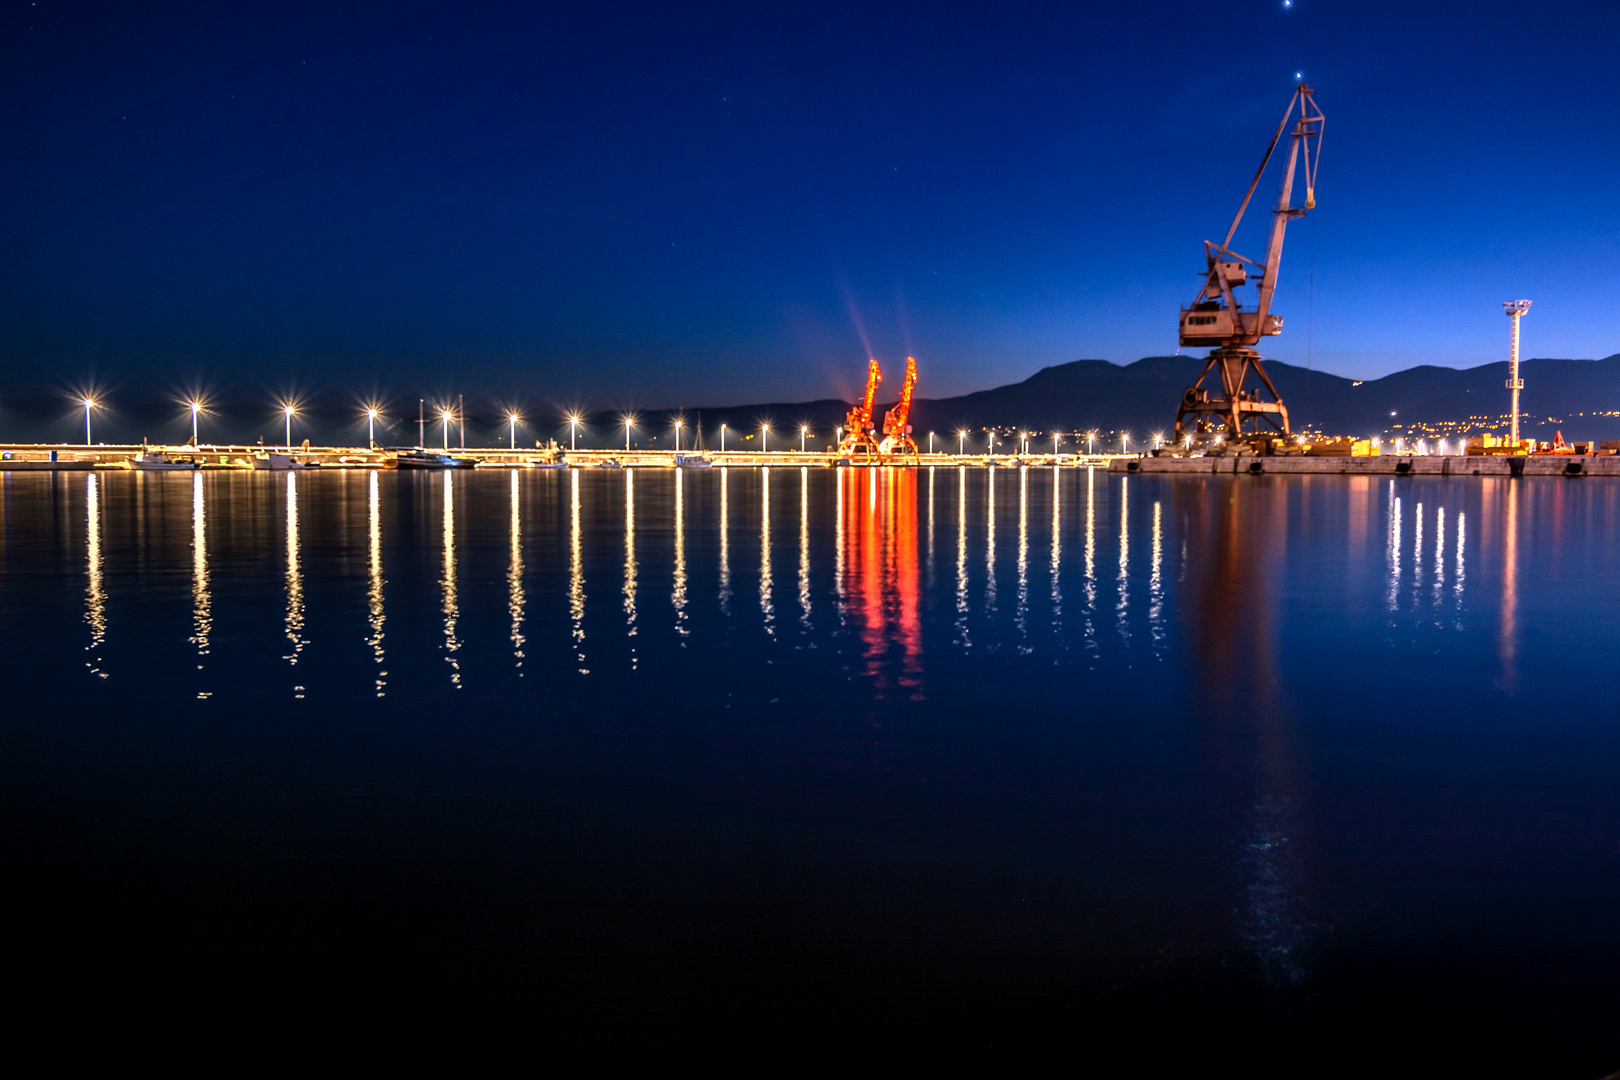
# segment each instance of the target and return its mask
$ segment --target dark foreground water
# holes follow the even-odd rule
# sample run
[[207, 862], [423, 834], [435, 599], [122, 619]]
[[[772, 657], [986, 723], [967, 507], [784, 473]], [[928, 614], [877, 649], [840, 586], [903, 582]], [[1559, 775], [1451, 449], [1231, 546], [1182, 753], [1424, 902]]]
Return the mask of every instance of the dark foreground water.
[[785, 1059], [880, 1039], [909, 1053], [1006, 1054], [1063, 1046], [1076, 1064], [1125, 1050], [1147, 1063], [1241, 1059], [1257, 1072], [1316, 1073], [1351, 1060], [1481, 1062], [1548, 1075], [1595, 1076], [1620, 1066], [1620, 485], [1598, 480], [1115, 477], [1085, 470], [777, 470], [4, 476], [0, 552], [0, 819], [14, 982], [79, 1005], [350, 1015], [364, 1003], [437, 1026], [460, 1008], [554, 1050], [586, 1044], [605, 1054], [769, 1044]]

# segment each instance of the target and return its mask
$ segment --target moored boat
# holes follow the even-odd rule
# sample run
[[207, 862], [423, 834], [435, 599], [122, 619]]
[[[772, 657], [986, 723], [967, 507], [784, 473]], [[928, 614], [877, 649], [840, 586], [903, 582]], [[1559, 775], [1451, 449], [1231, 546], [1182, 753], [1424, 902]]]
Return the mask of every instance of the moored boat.
[[172, 459], [161, 452], [153, 450], [145, 450], [123, 463], [124, 467], [139, 471], [169, 471], [194, 470], [198, 468], [198, 463], [192, 459], [180, 460]]
[[427, 469], [452, 469], [475, 468], [479, 462], [473, 458], [458, 458], [445, 453], [432, 452], [419, 449], [399, 452], [396, 456], [396, 465], [400, 468]]
[[688, 469], [708, 469], [713, 467], [713, 461], [699, 453], [683, 453], [674, 455], [674, 463], [677, 468]]

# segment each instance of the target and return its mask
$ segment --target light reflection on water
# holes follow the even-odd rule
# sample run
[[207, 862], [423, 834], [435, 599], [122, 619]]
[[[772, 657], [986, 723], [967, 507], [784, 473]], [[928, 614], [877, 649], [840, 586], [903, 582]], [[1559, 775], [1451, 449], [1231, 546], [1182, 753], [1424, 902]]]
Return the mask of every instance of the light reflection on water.
[[[445, 695], [441, 654], [455, 689], [607, 711], [636, 685], [663, 705], [653, 679], [686, 678], [674, 709], [709, 716], [755, 679], [763, 740], [773, 711], [797, 718], [860, 715], [871, 727], [849, 743], [881, 742], [896, 707], [923, 702], [929, 721], [971, 704], [987, 707], [985, 723], [1051, 724], [1067, 738], [1108, 738], [1171, 713], [1195, 732], [1188, 758], [1216, 773], [1236, 803], [1219, 857], [1239, 883], [1224, 911], [1252, 961], [1279, 985], [1308, 980], [1333, 922], [1316, 898], [1328, 888], [1316, 724], [1322, 715], [1391, 722], [1442, 679], [1455, 709], [1508, 714], [1559, 688], [1538, 659], [1536, 590], [1565, 589], [1600, 635], [1620, 546], [1620, 496], [1590, 483], [1440, 482], [1260, 478], [1173, 480], [1062, 468], [1018, 470], [1016, 558], [998, 558], [998, 514], [1012, 514], [1004, 469], [928, 469], [796, 469], [747, 470], [405, 475], [368, 471], [363, 485], [320, 473], [65, 478], [52, 490], [30, 478], [6, 477], [7, 628], [60, 611], [58, 642], [86, 681], [181, 660], [208, 680], [185, 679], [183, 693], [239, 703], [266, 682], [285, 705], [287, 666], [312, 706], [364, 690], [396, 707]], [[57, 519], [66, 523], [58, 577], [41, 570]], [[1359, 683], [1364, 701], [1344, 702], [1342, 669], [1378, 672]], [[1142, 797], [1168, 799], [1193, 820], [1204, 805], [1156, 787]], [[938, 754], [964, 731], [960, 716], [927, 746]], [[29, 508], [64, 490], [60, 518]], [[785, 688], [765, 666], [791, 662], [796, 673]], [[793, 501], [797, 502], [796, 581], [790, 572]], [[21, 607], [22, 587], [59, 589]], [[981, 757], [951, 765], [961, 776], [985, 767]], [[1013, 588], [1017, 601], [998, 611], [1000, 588]], [[734, 589], [760, 602], [731, 605]], [[336, 527], [352, 511], [354, 535]]]

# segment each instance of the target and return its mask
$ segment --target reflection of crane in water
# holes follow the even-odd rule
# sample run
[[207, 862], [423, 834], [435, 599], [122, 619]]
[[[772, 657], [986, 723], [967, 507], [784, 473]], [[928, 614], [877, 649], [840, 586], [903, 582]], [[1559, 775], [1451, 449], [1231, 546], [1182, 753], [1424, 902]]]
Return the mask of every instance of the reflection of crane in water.
[[[1184, 347], [1214, 346], [1198, 379], [1185, 391], [1176, 419], [1176, 441], [1186, 434], [1222, 434], [1232, 442], [1242, 437], [1244, 424], [1251, 421], [1253, 433], [1272, 431], [1290, 435], [1288, 410], [1261, 364], [1256, 345], [1262, 337], [1281, 333], [1283, 318], [1270, 313], [1287, 223], [1313, 209], [1320, 140], [1325, 118], [1317, 107], [1310, 86], [1299, 84], [1222, 244], [1205, 241], [1206, 265], [1205, 280], [1191, 306], [1180, 312], [1180, 345]], [[1229, 247], [1263, 173], [1297, 106], [1299, 111], [1284, 169], [1264, 263], [1236, 254]], [[1258, 294], [1254, 310], [1246, 312], [1232, 290], [1253, 279]], [[1302, 156], [1306, 198], [1301, 206], [1292, 206], [1292, 189], [1296, 168]], [[1260, 388], [1245, 388], [1251, 368], [1272, 400], [1263, 400]], [[1219, 389], [1203, 386], [1212, 372], [1219, 369]]]
[[896, 684], [914, 700], [921, 700], [923, 661], [918, 538], [917, 471], [910, 469], [852, 469], [847, 485], [841, 485], [843, 542], [839, 548], [839, 576], [847, 584], [858, 609], [866, 669], [878, 697], [889, 696]]
[[1212, 557], [1189, 564], [1189, 573], [1197, 575], [1191, 607], [1200, 698], [1218, 727], [1218, 757], [1227, 773], [1244, 780], [1246, 808], [1242, 849], [1238, 862], [1246, 895], [1241, 932], [1269, 981], [1297, 983], [1306, 973], [1301, 950], [1307, 941], [1303, 855], [1289, 705], [1281, 690], [1276, 654], [1275, 601], [1269, 590], [1269, 568], [1278, 559], [1288, 523], [1286, 491], [1211, 480], [1193, 490], [1177, 489], [1177, 501], [1187, 514], [1190, 531]]

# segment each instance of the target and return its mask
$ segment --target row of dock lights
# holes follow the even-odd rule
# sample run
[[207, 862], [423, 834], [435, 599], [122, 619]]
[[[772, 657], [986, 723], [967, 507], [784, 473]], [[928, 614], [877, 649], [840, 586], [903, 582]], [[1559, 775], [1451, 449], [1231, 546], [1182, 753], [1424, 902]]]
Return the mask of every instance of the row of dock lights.
[[[194, 399], [185, 402], [192, 421], [192, 444], [199, 442], [199, 416], [207, 410], [202, 402]], [[81, 399], [85, 416], [86, 446], [92, 445], [91, 413], [101, 405], [94, 397], [86, 396]], [[285, 447], [292, 448], [291, 428], [292, 421], [299, 411], [294, 403], [283, 403], [281, 407], [285, 426]], [[364, 411], [368, 428], [368, 443], [375, 446], [375, 424], [381, 417], [381, 409], [369, 405]], [[448, 450], [448, 430], [457, 418], [452, 409], [440, 409], [441, 430], [444, 447]], [[570, 450], [577, 450], [577, 434], [584, 421], [579, 414], [568, 414], [567, 419], [570, 430]], [[507, 411], [509, 446], [516, 448], [516, 426], [523, 416], [515, 411]], [[631, 450], [631, 434], [635, 426], [634, 417], [625, 417], [626, 452]], [[681, 436], [685, 422], [677, 418], [674, 423], [676, 453], [681, 452]], [[965, 444], [969, 433], [967, 429], [958, 429], [958, 456], [965, 456]], [[800, 453], [806, 453], [809, 425], [800, 425]], [[763, 453], [768, 451], [769, 423], [760, 426]], [[1029, 454], [1031, 432], [1020, 432], [1022, 453]], [[1088, 453], [1094, 453], [1097, 431], [1087, 432]], [[720, 427], [721, 453], [726, 451], [725, 440], [729, 427], [723, 423]], [[987, 453], [994, 455], [995, 431], [988, 431]], [[1058, 454], [1061, 435], [1053, 432], [1053, 456]], [[935, 432], [928, 432], [929, 454], [934, 453]], [[1129, 434], [1122, 436], [1121, 451], [1128, 452]], [[841, 442], [844, 429], [838, 425], [835, 438]], [[1155, 434], [1154, 449], [1161, 445], [1162, 435]]]

